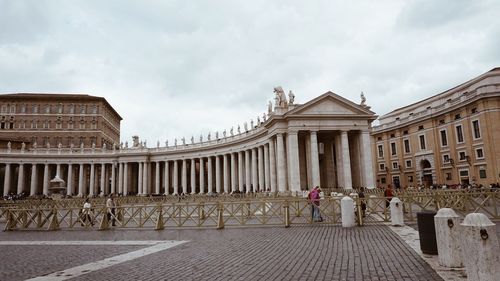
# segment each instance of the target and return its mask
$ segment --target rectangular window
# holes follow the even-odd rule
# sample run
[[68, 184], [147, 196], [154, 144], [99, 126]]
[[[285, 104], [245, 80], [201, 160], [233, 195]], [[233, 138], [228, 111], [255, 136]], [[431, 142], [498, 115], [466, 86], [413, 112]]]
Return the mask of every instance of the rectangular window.
[[413, 182], [413, 176], [408, 176], [408, 182]]
[[446, 146], [448, 145], [447, 140], [447, 135], [446, 130], [441, 130], [440, 132], [441, 142], [441, 146]]
[[456, 125], [456, 133], [457, 139], [457, 143], [463, 143], [464, 141], [463, 134], [462, 125], [458, 125], [457, 127]]
[[449, 154], [444, 154], [443, 157], [443, 162], [445, 163], [449, 163], [450, 161], [450, 159]]
[[392, 166], [393, 170], [399, 170], [399, 166], [398, 162], [392, 162]]
[[404, 145], [405, 153], [409, 154], [410, 152], [410, 144], [409, 139], [404, 139]]
[[386, 178], [381, 178], [381, 182], [382, 184], [386, 184]]
[[463, 161], [464, 160], [466, 160], [466, 155], [465, 151], [461, 151], [460, 153], [459, 151], [459, 159]]
[[385, 171], [385, 164], [381, 163], [379, 165], [379, 171]]
[[420, 147], [421, 150], [425, 150], [426, 148], [425, 136], [424, 135], [420, 135], [419, 137]]
[[480, 179], [481, 177], [482, 179], [486, 178], [486, 170], [482, 169], [480, 169], [479, 172]]
[[383, 157], [383, 145], [378, 145], [378, 157], [381, 158]]
[[459, 173], [460, 177], [468, 177], [469, 175], [468, 170], [461, 170]]
[[397, 154], [396, 147], [396, 143], [392, 142], [391, 143], [391, 155], [395, 155]]
[[452, 173], [446, 173], [446, 180], [452, 180]]
[[479, 122], [479, 120], [474, 120], [472, 123], [473, 127], [474, 139], [478, 139], [481, 138]]
[[406, 160], [406, 166], [407, 168], [411, 168], [412, 166], [412, 161], [410, 160]]
[[483, 149], [481, 148], [477, 149], [476, 150], [476, 158], [479, 159], [484, 159]]

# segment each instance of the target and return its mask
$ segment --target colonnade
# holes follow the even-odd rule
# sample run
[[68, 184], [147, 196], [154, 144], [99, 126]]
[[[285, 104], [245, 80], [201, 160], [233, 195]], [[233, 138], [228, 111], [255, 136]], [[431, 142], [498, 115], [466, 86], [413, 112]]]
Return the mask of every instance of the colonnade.
[[[268, 191], [275, 192], [298, 191], [315, 186], [322, 186], [352, 188], [353, 184], [353, 174], [358, 185], [374, 187], [369, 131], [327, 131], [310, 130], [292, 131], [288, 130], [251, 142], [214, 149], [210, 148], [205, 151], [192, 152], [156, 153], [152, 150], [132, 158], [120, 151], [115, 154], [103, 156], [98, 154], [89, 155], [90, 161], [80, 162], [75, 159], [66, 160], [52, 159], [47, 154], [44, 162], [8, 162], [3, 165], [3, 194], [24, 192], [30, 195], [49, 194], [50, 181], [56, 174], [67, 183], [66, 194], [74, 196], [97, 196], [112, 193], [127, 195], [227, 193]], [[352, 168], [354, 163], [359, 167]]]

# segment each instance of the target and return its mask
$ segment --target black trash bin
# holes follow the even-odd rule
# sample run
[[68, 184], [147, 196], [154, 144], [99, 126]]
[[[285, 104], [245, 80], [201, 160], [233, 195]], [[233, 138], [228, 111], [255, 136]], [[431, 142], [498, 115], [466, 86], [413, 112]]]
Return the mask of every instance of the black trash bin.
[[437, 255], [438, 253], [434, 221], [434, 217], [436, 214], [436, 212], [427, 211], [425, 212], [418, 212], [417, 215], [418, 230], [420, 238], [420, 248], [424, 254]]

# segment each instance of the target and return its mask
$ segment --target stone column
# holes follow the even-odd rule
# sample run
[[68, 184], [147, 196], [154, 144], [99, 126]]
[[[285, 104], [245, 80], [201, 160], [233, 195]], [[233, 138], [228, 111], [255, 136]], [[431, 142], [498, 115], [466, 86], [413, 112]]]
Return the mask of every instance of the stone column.
[[269, 150], [268, 145], [265, 144], [264, 147], [264, 169], [265, 181], [265, 185], [266, 191], [271, 188], [270, 180], [270, 176], [269, 157]]
[[285, 192], [286, 190], [286, 179], [287, 175], [286, 168], [285, 155], [285, 151], [283, 139], [283, 135], [279, 132], [277, 135], [277, 161], [278, 191], [281, 192]]
[[223, 156], [222, 154], [223, 160], [223, 179], [224, 193], [229, 193], [229, 170], [228, 155], [224, 154]]
[[238, 189], [241, 193], [243, 191], [244, 179], [244, 175], [243, 166], [244, 168], [243, 159], [243, 152], [241, 151], [239, 152], [238, 153]]
[[143, 185], [143, 164], [142, 162], [138, 162], [138, 188], [137, 195], [142, 195], [143, 193], [142, 189]]
[[320, 186], [320, 181], [319, 160], [319, 154], [318, 147], [317, 132], [315, 131], [311, 131], [310, 134], [310, 142], [311, 158], [310, 156], [311, 161], [312, 183], [312, 187], [319, 186]]
[[215, 175], [216, 179], [216, 191], [217, 193], [221, 193], [221, 186], [220, 163], [220, 158], [217, 154], [215, 157], [216, 163]]
[[258, 180], [257, 157], [257, 148], [253, 148], [251, 152], [251, 161], [252, 185], [252, 190], [253, 192], [257, 192], [258, 188]]
[[22, 163], [19, 164], [18, 175], [17, 190], [17, 194], [19, 194], [23, 192], [24, 186], [24, 164]]
[[208, 156], [210, 157], [207, 157], [207, 193], [209, 193], [209, 194], [213, 192], [213, 174], [212, 161], [212, 157]]
[[369, 187], [372, 188], [376, 187], [375, 181], [374, 181], [372, 153], [370, 137], [369, 131], [362, 131], [361, 134], [361, 142], [362, 148], [363, 148], [361, 152], [362, 154], [362, 163], [364, 178], [364, 183], [365, 187]]
[[190, 178], [191, 190], [191, 194], [195, 194], [196, 192], [196, 177], [195, 162], [195, 158], [191, 159], [190, 172], [191, 176]]
[[74, 191], [73, 190], [73, 168], [71, 162], [69, 165], [68, 163], [68, 167], [67, 184], [67, 195], [72, 196]]
[[167, 195], [169, 194], [170, 183], [170, 176], [169, 165], [169, 161], [165, 161], [164, 172], [164, 194]]
[[119, 163], [118, 180], [118, 192], [119, 194], [123, 194], [123, 186], [124, 168], [124, 163]]
[[149, 166], [149, 162], [144, 162], [143, 165], [143, 184], [142, 193], [143, 195], [147, 195], [150, 194], [149, 186], [149, 170], [150, 172]]
[[231, 156], [231, 192], [235, 192], [237, 189], [237, 171], [236, 169], [237, 165], [236, 161], [236, 157], [234, 153], [231, 153], [230, 158]]
[[288, 163], [290, 171], [290, 191], [294, 191], [297, 192], [301, 190], [300, 183], [300, 169], [299, 162], [298, 139], [298, 132], [289, 132], [288, 137], [288, 143], [289, 159]]
[[157, 161], [155, 163], [155, 194], [159, 195], [160, 193], [160, 163], [161, 162]]
[[246, 191], [247, 193], [251, 191], [251, 175], [250, 156], [250, 152], [251, 151], [247, 150], [245, 152], [245, 179]]
[[101, 165], [101, 173], [100, 177], [101, 193], [103, 195], [107, 195], [106, 180], [106, 176], [105, 178], [106, 172], [106, 165], [107, 164], [103, 163]]
[[81, 163], [79, 165], [79, 176], [78, 191], [78, 195], [79, 197], [83, 197], [85, 195], [84, 192], [84, 165], [85, 164]]
[[270, 185], [272, 193], [277, 191], [277, 187], [276, 183], [277, 179], [276, 168], [276, 160], [275, 149], [274, 140], [271, 139], [269, 142], [269, 152], [270, 172]]
[[123, 165], [123, 195], [126, 196], [128, 195], [128, 164], [126, 161]]
[[346, 131], [342, 131], [341, 134], [342, 155], [343, 169], [344, 189], [352, 189], [351, 164], [350, 166], [350, 162], [349, 146], [348, 137], [348, 132]]
[[264, 155], [263, 148], [264, 147], [260, 146], [257, 148], [258, 158], [258, 176], [259, 190], [261, 191], [265, 190], [265, 184], [264, 179], [265, 181], [264, 168]]
[[203, 157], [200, 157], [199, 160], [200, 169], [199, 170], [199, 192], [200, 194], [204, 194], [205, 184], [205, 174], [204, 176], [205, 170]]
[[114, 194], [116, 193], [116, 185], [115, 181], [116, 173], [116, 165], [114, 161], [111, 165], [111, 193]]
[[62, 179], [61, 170], [61, 164], [57, 164], [56, 167], [56, 176], [60, 176], [58, 177]]
[[32, 196], [36, 195], [37, 181], [37, 166], [35, 162], [33, 165], [32, 163], [31, 178], [30, 195], [31, 196]]
[[345, 186], [344, 181], [343, 164], [342, 157], [342, 151], [341, 138], [340, 134], [335, 136], [335, 141], [336, 159], [337, 177], [337, 183], [338, 187], [343, 187]]
[[179, 193], [179, 188], [178, 171], [178, 161], [176, 160], [174, 160], [173, 175], [173, 181], [174, 195], [180, 194]]
[[91, 163], [90, 178], [89, 192], [89, 196], [91, 196], [91, 197], [95, 195], [95, 164], [93, 163]]
[[7, 196], [9, 193], [10, 189], [10, 185], [11, 179], [10, 180], [11, 172], [11, 165], [10, 163], [6, 163], [5, 173], [4, 182], [4, 196]]
[[181, 177], [182, 190], [183, 194], [187, 194], [188, 193], [187, 184], [187, 163], [186, 159], [183, 159], [182, 162], [182, 172], [181, 170], [182, 178]]
[[[48, 195], [49, 175], [49, 164], [46, 163], [44, 167], [43, 185], [43, 195]], [[4, 188], [6, 185], [7, 187], [9, 186], [4, 184]], [[6, 170], [6, 175], [7, 173], [7, 168]], [[10, 172], [10, 168], [9, 166], [9, 170]]]

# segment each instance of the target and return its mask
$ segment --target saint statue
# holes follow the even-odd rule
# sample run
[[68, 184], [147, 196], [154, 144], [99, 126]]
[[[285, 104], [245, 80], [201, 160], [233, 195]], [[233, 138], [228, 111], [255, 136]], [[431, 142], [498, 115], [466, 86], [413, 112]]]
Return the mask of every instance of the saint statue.
[[37, 142], [35, 141], [32, 146], [33, 149], [37, 149]]
[[201, 144], [203, 141], [203, 136], [204, 135], [200, 134], [199, 141]]
[[70, 149], [73, 149], [74, 147], [74, 143], [71, 143], [70, 145]]
[[224, 129], [223, 133], [223, 137], [226, 138], [226, 130]]
[[157, 144], [157, 148], [161, 147], [160, 146], [160, 141], [158, 139]]
[[107, 146], [105, 142], [103, 145], [103, 150], [106, 150], [107, 148]]
[[207, 136], [208, 141], [212, 140], [211, 139], [211, 132], [209, 132]]
[[145, 139], [144, 144], [144, 148], [147, 148], [147, 141]]
[[260, 125], [261, 121], [260, 123], [260, 118], [261, 117], [257, 116], [257, 125]]
[[183, 145], [186, 145], [185, 137], [182, 137], [181, 140]]
[[125, 144], [125, 148], [128, 148], [128, 141], [126, 141]]
[[273, 102], [269, 101], [268, 106], [268, 114], [270, 115], [272, 112], [272, 103]]
[[241, 134], [241, 129], [239, 123], [237, 129], [238, 134]]
[[7, 149], [10, 150], [11, 150], [11, 144], [10, 140], [7, 144]]
[[234, 135], [234, 131], [232, 126], [230, 130], [230, 135], [233, 136]]
[[50, 142], [47, 142], [46, 147], [48, 149], [50, 149]]
[[274, 93], [276, 94], [275, 99], [276, 102], [277, 100], [277, 105], [275, 106], [283, 107], [287, 107], [288, 104], [286, 98], [285, 94], [281, 86], [278, 86], [274, 88]]
[[92, 144], [92, 149], [95, 149], [96, 146], [94, 141]]
[[220, 139], [219, 138], [219, 134], [218, 131], [216, 131], [215, 136], [216, 140]]
[[26, 146], [27, 145], [23, 142], [22, 141], [21, 150], [25, 150]]
[[251, 127], [252, 130], [254, 127], [254, 123], [253, 118], [250, 123]]
[[165, 142], [165, 147], [168, 147], [168, 138]]
[[191, 139], [191, 144], [194, 144], [194, 136], [192, 136]]
[[295, 104], [294, 103], [295, 96], [291, 90], [289, 92], [289, 104], [291, 105]]
[[362, 91], [360, 95], [361, 99], [361, 105], [363, 106], [367, 105], [364, 103], [366, 103], [366, 99], [364, 94]]
[[174, 146], [177, 146], [177, 138], [175, 138], [174, 141]]
[[248, 126], [247, 122], [244, 122], [244, 127], [245, 131], [248, 131]]
[[266, 120], [266, 115], [267, 114], [263, 113], [263, 122], [267, 121]]

